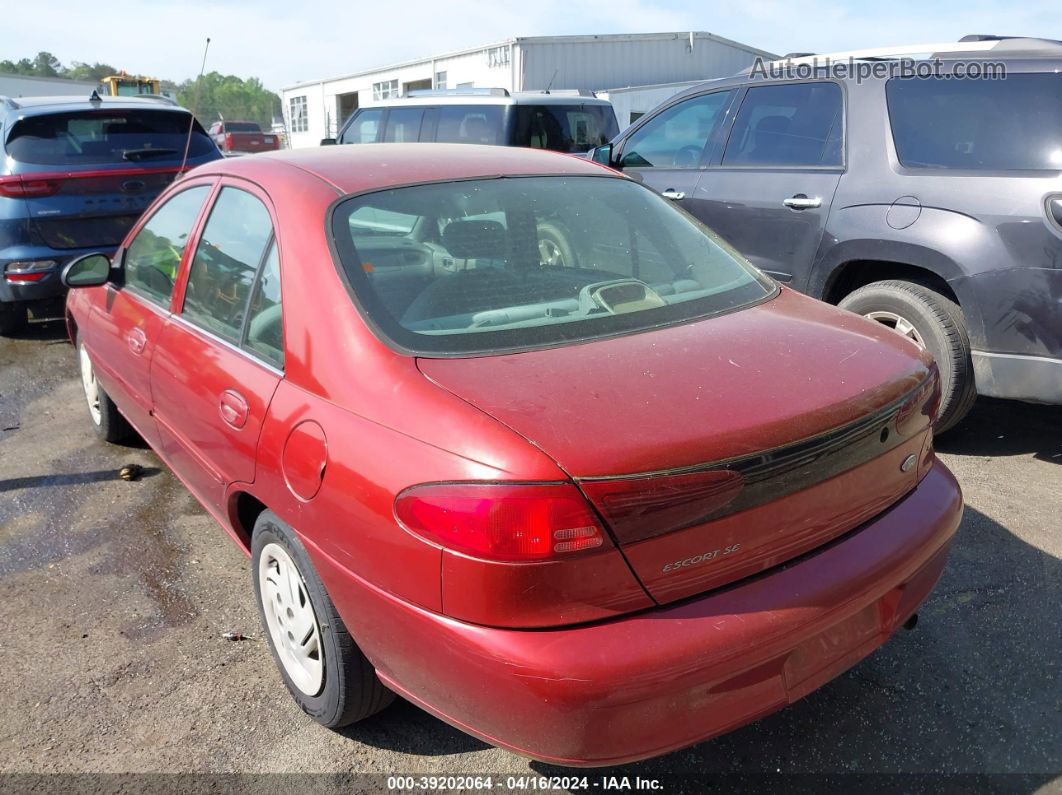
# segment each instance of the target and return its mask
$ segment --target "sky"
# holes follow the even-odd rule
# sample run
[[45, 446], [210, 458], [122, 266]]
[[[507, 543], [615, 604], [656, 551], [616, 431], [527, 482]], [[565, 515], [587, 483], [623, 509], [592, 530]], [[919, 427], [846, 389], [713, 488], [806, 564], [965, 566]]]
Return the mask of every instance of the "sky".
[[352, 72], [518, 36], [689, 31], [706, 31], [772, 52], [827, 52], [900, 44], [954, 41], [969, 33], [992, 33], [1062, 39], [1062, 18], [1057, 1], [1012, 3], [989, 0], [891, 0], [887, 2], [845, 3], [832, 0], [740, 0], [724, 3], [671, 0], [395, 0], [128, 0], [102, 5], [81, 0], [7, 0], [0, 59], [30, 57], [45, 49], [63, 61], [104, 62], [127, 71], [180, 81], [198, 74], [206, 37], [211, 37], [206, 70], [259, 78], [274, 91], [297, 82]]

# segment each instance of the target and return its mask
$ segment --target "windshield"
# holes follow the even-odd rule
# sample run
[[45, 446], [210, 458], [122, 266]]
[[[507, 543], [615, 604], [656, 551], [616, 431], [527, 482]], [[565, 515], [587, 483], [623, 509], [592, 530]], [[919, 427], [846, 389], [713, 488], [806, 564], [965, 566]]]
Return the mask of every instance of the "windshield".
[[[185, 112], [154, 110], [101, 110], [58, 113], [28, 117], [16, 122], [7, 140], [7, 153], [18, 162], [55, 165], [129, 164], [150, 161], [180, 160], [183, 156], [189, 129], [189, 114]], [[192, 159], [206, 154], [216, 147], [196, 121], [192, 132], [188, 155]]]
[[585, 104], [568, 105], [521, 105], [515, 107], [515, 145], [571, 153], [584, 153], [595, 147], [606, 144], [619, 133], [614, 111], [610, 105]]
[[371, 324], [400, 348], [423, 353], [481, 353], [557, 344], [675, 323], [748, 305], [773, 293], [775, 285], [707, 229], [644, 186], [617, 176], [494, 178], [403, 187], [350, 198], [336, 208], [333, 229], [343, 270]]

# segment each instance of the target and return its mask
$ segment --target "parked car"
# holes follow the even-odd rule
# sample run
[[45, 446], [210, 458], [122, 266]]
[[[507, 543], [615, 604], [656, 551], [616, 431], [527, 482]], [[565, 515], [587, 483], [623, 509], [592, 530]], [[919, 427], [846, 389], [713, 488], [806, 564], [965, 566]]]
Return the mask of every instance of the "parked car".
[[[705, 83], [675, 97], [630, 127], [595, 156], [659, 191], [711, 227], [765, 271], [787, 285], [876, 320], [931, 351], [940, 368], [944, 396], [937, 430], [949, 429], [967, 413], [977, 395], [1062, 404], [1062, 84], [1062, 42], [976, 36], [938, 53], [943, 72], [938, 77], [838, 77], [823, 67], [825, 56], [793, 60], [791, 65], [805, 67], [811, 79], [772, 79], [759, 71]], [[1005, 79], [955, 78], [991, 61], [1005, 67]], [[865, 53], [881, 67], [890, 50]]]
[[337, 139], [324, 139], [321, 144], [345, 144], [423, 142], [485, 144], [536, 148], [571, 153], [584, 153], [612, 139], [619, 130], [611, 103], [588, 92], [509, 92], [504, 89], [455, 89], [436, 91], [414, 91], [407, 97], [390, 100], [356, 111], [343, 126]]
[[253, 121], [232, 121], [220, 120], [210, 126], [208, 133], [222, 152], [226, 153], [243, 154], [280, 150], [280, 138], [271, 132], [264, 132], [258, 123]]
[[[584, 159], [522, 149], [427, 144], [302, 150], [209, 163], [167, 189], [112, 259], [91, 255], [67, 266], [69, 332], [77, 350], [93, 428], [107, 441], [137, 430], [247, 554], [273, 656], [296, 703], [325, 726], [338, 727], [374, 714], [397, 693], [487, 742], [555, 763], [602, 765], [652, 756], [702, 740], [773, 711], [826, 683], [908, 624], [940, 575], [963, 506], [957, 483], [933, 453], [931, 423], [939, 397], [938, 377], [928, 355], [882, 326], [779, 286], [713, 234], [646, 187]], [[542, 257], [538, 227], [560, 231], [577, 260], [557, 266]]]
[[113, 250], [149, 203], [179, 174], [187, 147], [187, 167], [222, 157], [217, 149], [188, 111], [165, 99], [87, 97], [0, 98], [0, 156], [0, 334], [12, 333], [25, 322], [28, 308], [63, 295], [59, 274], [63, 265], [87, 251]]

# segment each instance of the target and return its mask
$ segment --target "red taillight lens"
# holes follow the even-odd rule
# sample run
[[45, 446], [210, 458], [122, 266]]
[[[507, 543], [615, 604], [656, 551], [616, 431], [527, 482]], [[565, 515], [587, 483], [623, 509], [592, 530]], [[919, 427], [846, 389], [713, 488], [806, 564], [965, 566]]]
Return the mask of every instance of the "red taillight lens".
[[50, 196], [59, 191], [60, 183], [55, 180], [29, 179], [18, 177], [0, 178], [0, 195], [10, 198], [40, 198]]
[[620, 543], [628, 543], [660, 535], [699, 523], [734, 500], [743, 488], [743, 476], [727, 469], [684, 474], [585, 482], [579, 485], [599, 509]]
[[232, 133], [226, 133], [224, 139], [224, 145], [226, 149], [231, 149], [233, 141]]
[[589, 505], [575, 486], [566, 484], [544, 485], [457, 483], [453, 484], [426, 484], [405, 489], [396, 499], [395, 512], [400, 522], [412, 531], [447, 548], [473, 556], [496, 561], [531, 561], [552, 559], [601, 547], [607, 544], [606, 536]]

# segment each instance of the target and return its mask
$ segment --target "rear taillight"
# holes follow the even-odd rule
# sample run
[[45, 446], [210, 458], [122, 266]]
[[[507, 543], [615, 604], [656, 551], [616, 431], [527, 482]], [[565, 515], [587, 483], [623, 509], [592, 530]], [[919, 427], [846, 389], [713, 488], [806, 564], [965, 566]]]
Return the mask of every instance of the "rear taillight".
[[557, 559], [611, 545], [593, 511], [577, 488], [569, 484], [438, 483], [415, 486], [405, 490], [396, 498], [395, 511], [398, 520], [409, 530], [448, 549], [487, 560], [516, 562]]
[[740, 473], [727, 470], [711, 470], [702, 472], [583, 482], [579, 485], [598, 508], [621, 544], [661, 535], [702, 522], [734, 500], [742, 492], [743, 478]]
[[28, 261], [17, 261], [8, 263], [4, 270], [4, 277], [9, 282], [18, 283], [23, 282], [35, 282], [43, 280], [56, 266], [56, 260], [32, 260]]
[[233, 138], [231, 133], [226, 133], [224, 139], [224, 146], [227, 150], [232, 148]]
[[896, 427], [898, 432], [905, 436], [912, 434], [935, 422], [939, 409], [942, 395], [938, 368], [935, 363], [930, 366], [930, 376], [926, 381], [901, 407], [896, 417]]
[[0, 177], [0, 195], [10, 198], [40, 198], [50, 196], [58, 192], [61, 183], [57, 180], [24, 178], [25, 177]]

